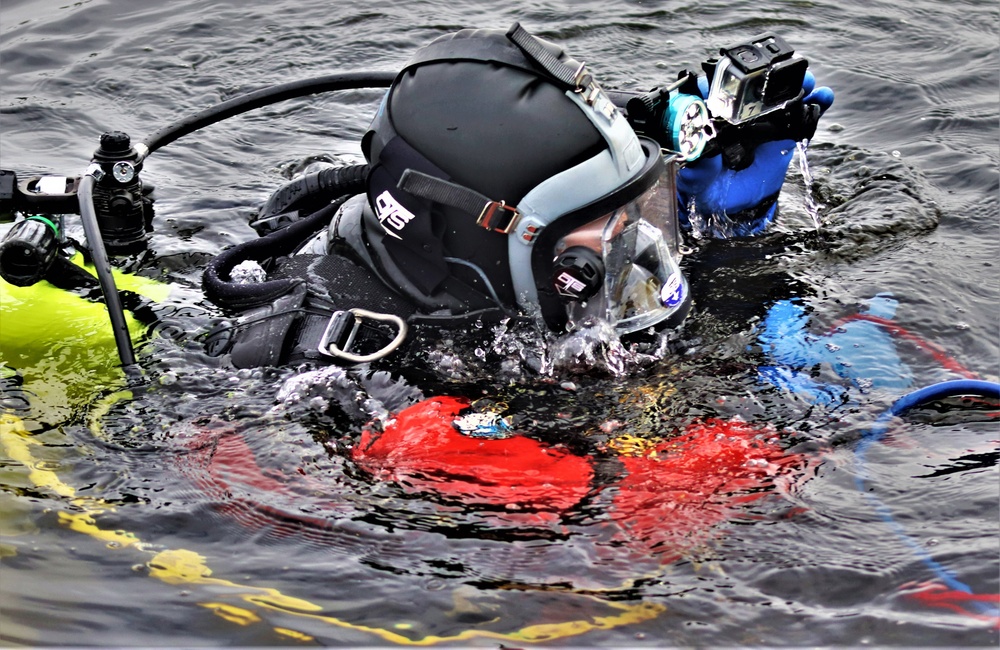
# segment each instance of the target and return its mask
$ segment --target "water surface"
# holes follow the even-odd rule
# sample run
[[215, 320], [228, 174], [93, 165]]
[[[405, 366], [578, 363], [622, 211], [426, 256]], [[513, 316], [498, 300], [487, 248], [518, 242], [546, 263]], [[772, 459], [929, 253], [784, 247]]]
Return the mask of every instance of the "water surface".
[[[78, 2], [6, 0], [0, 12], [0, 159], [19, 173], [81, 173], [104, 130], [123, 129], [139, 141], [165, 125], [231, 97], [275, 83], [340, 71], [395, 70], [424, 42], [458, 28], [507, 26], [515, 20], [586, 60], [609, 88], [647, 89], [714, 54], [717, 48], [765, 31], [776, 31], [809, 60], [818, 80], [838, 93], [806, 154], [811, 185], [794, 165], [781, 200], [781, 216], [772, 234], [751, 243], [694, 241], [686, 269], [695, 291], [696, 310], [676, 342], [682, 352], [651, 363], [592, 350], [586, 363], [533, 375], [520, 361], [552, 350], [512, 333], [483, 332], [471, 349], [442, 342], [409, 358], [410, 375], [306, 374], [307, 368], [236, 373], [204, 357], [185, 337], [153, 336], [140, 351], [147, 383], [126, 392], [109, 336], [101, 346], [100, 326], [60, 328], [57, 313], [42, 319], [32, 340], [3, 340], [5, 403], [12, 410], [0, 459], [0, 635], [7, 644], [108, 646], [469, 644], [626, 646], [997, 645], [997, 623], [965, 601], [927, 597], [935, 575], [855, 489], [857, 443], [874, 418], [907, 389], [851, 385], [823, 367], [814, 376], [847, 388], [846, 402], [825, 407], [760, 383], [756, 368], [764, 361], [756, 337], [768, 307], [789, 298], [804, 306], [817, 338], [879, 293], [893, 294], [897, 322], [984, 379], [997, 380], [998, 51], [996, 5], [988, 2], [677, 2], [368, 3]], [[772, 426], [781, 448], [806, 460], [761, 482], [757, 496], [698, 527], [663, 539], [685, 512], [622, 543], [608, 522], [617, 488], [599, 489], [554, 526], [509, 509], [477, 508], [365, 474], [349, 457], [366, 421], [380, 422], [420, 397], [442, 394], [485, 399], [539, 439], [587, 446], [619, 438], [636, 444], [677, 434], [693, 421], [716, 417]], [[212, 254], [254, 236], [247, 219], [276, 186], [314, 156], [356, 163], [359, 140], [379, 99], [379, 91], [359, 91], [286, 102], [213, 126], [162, 149], [148, 160], [143, 177], [157, 187], [157, 222], [144, 274], [171, 285], [161, 335], [207, 325], [218, 313], [198, 294], [201, 270]], [[999, 593], [997, 426], [985, 410], [956, 405], [917, 413], [865, 456], [872, 486], [908, 535], [979, 596]], [[896, 341], [915, 388], [956, 376], [912, 342]], [[7, 291], [4, 320], [21, 304]]]

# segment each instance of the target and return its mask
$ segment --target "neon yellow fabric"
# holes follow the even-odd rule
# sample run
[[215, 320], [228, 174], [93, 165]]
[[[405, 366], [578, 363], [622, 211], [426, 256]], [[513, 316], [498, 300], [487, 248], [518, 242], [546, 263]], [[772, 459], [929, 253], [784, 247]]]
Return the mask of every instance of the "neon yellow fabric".
[[[78, 407], [92, 395], [95, 389], [119, 384], [123, 377], [107, 308], [103, 303], [92, 302], [43, 281], [29, 287], [16, 287], [0, 279], [0, 364], [20, 372], [32, 397], [32, 407], [40, 418], [37, 408], [63, 410]], [[133, 291], [154, 301], [164, 301], [171, 290], [168, 285], [135, 275], [114, 272], [118, 289]], [[126, 319], [134, 342], [140, 340], [146, 328], [126, 312]], [[66, 414], [46, 412], [44, 418]], [[79, 254], [74, 262], [83, 266]]]

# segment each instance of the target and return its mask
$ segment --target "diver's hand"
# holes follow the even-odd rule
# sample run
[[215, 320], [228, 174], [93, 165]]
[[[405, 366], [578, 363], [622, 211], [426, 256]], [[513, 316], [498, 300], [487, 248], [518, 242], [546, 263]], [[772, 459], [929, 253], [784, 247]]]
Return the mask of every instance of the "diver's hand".
[[[682, 206], [681, 220], [699, 228], [702, 234], [719, 238], [752, 236], [761, 233], [773, 218], [779, 193], [797, 142], [810, 139], [814, 135], [819, 119], [833, 103], [834, 93], [829, 87], [816, 87], [815, 77], [807, 71], [803, 84], [803, 98], [754, 120], [736, 125], [722, 123], [713, 144], [701, 158], [682, 167], [678, 174], [678, 193]], [[705, 78], [699, 78], [699, 90], [707, 97], [708, 83]]]

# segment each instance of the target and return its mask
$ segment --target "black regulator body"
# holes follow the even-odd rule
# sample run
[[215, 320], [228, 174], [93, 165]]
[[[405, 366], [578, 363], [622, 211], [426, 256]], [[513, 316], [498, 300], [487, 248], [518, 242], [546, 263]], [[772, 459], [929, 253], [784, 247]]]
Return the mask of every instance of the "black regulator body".
[[[68, 243], [62, 227], [62, 215], [79, 213], [78, 194], [81, 177], [50, 176], [32, 177], [19, 181], [15, 172], [3, 169], [0, 173], [0, 221], [9, 222], [23, 215], [11, 228], [0, 242], [0, 276], [13, 285], [29, 286], [45, 278], [61, 249]], [[98, 225], [107, 254], [120, 256], [138, 253], [145, 249], [153, 218], [151, 187], [144, 186], [139, 174], [142, 168], [142, 156], [131, 144], [129, 135], [120, 131], [103, 133], [87, 174], [94, 178], [92, 197]]]

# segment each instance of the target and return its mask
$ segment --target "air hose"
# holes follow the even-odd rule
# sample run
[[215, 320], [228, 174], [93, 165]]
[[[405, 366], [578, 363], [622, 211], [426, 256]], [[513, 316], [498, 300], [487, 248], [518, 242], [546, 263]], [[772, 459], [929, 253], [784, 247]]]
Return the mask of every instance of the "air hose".
[[[936, 400], [958, 396], [976, 396], [1000, 399], [1000, 384], [983, 380], [964, 379], [943, 382], [922, 388], [900, 397], [875, 422], [864, 435], [855, 453], [857, 468], [855, 485], [879, 516], [933, 573], [949, 588], [969, 594], [973, 593], [970, 587], [957, 579], [953, 573], [933, 559], [929, 553], [896, 522], [890, 510], [868, 486], [869, 480], [865, 459], [866, 450], [881, 439], [887, 431], [889, 424], [894, 417], [901, 416], [910, 410]], [[1000, 610], [986, 603], [973, 600], [972, 604], [982, 613], [994, 616], [1000, 615]]]
[[81, 178], [78, 189], [78, 199], [82, 223], [87, 240], [90, 245], [92, 259], [108, 310], [116, 345], [123, 368], [127, 376], [134, 377], [139, 373], [123, 308], [113, 275], [111, 265], [105, 249], [93, 200], [93, 187], [96, 181], [93, 175], [94, 171], [90, 171]]
[[259, 235], [263, 236], [286, 227], [302, 215], [313, 213], [330, 202], [347, 194], [359, 194], [366, 190], [365, 184], [369, 170], [368, 165], [361, 164], [327, 168], [297, 177], [273, 192], [261, 209], [256, 219], [249, 224]]
[[142, 158], [185, 135], [228, 118], [275, 103], [286, 100], [320, 93], [353, 89], [389, 87], [397, 74], [393, 72], [358, 72], [354, 73], [336, 73], [315, 78], [295, 81], [281, 84], [245, 94], [223, 102], [162, 128], [144, 141], [138, 148]]
[[328, 204], [305, 218], [269, 232], [260, 238], [239, 244], [218, 255], [210, 262], [203, 275], [203, 289], [210, 300], [231, 309], [246, 309], [271, 300], [288, 292], [298, 281], [290, 279], [276, 279], [257, 284], [238, 284], [231, 281], [228, 275], [235, 265], [246, 260], [257, 260], [291, 254], [297, 245], [328, 223], [342, 203], [349, 196], [363, 192], [368, 169], [367, 164], [341, 167], [321, 171], [323, 192]]

